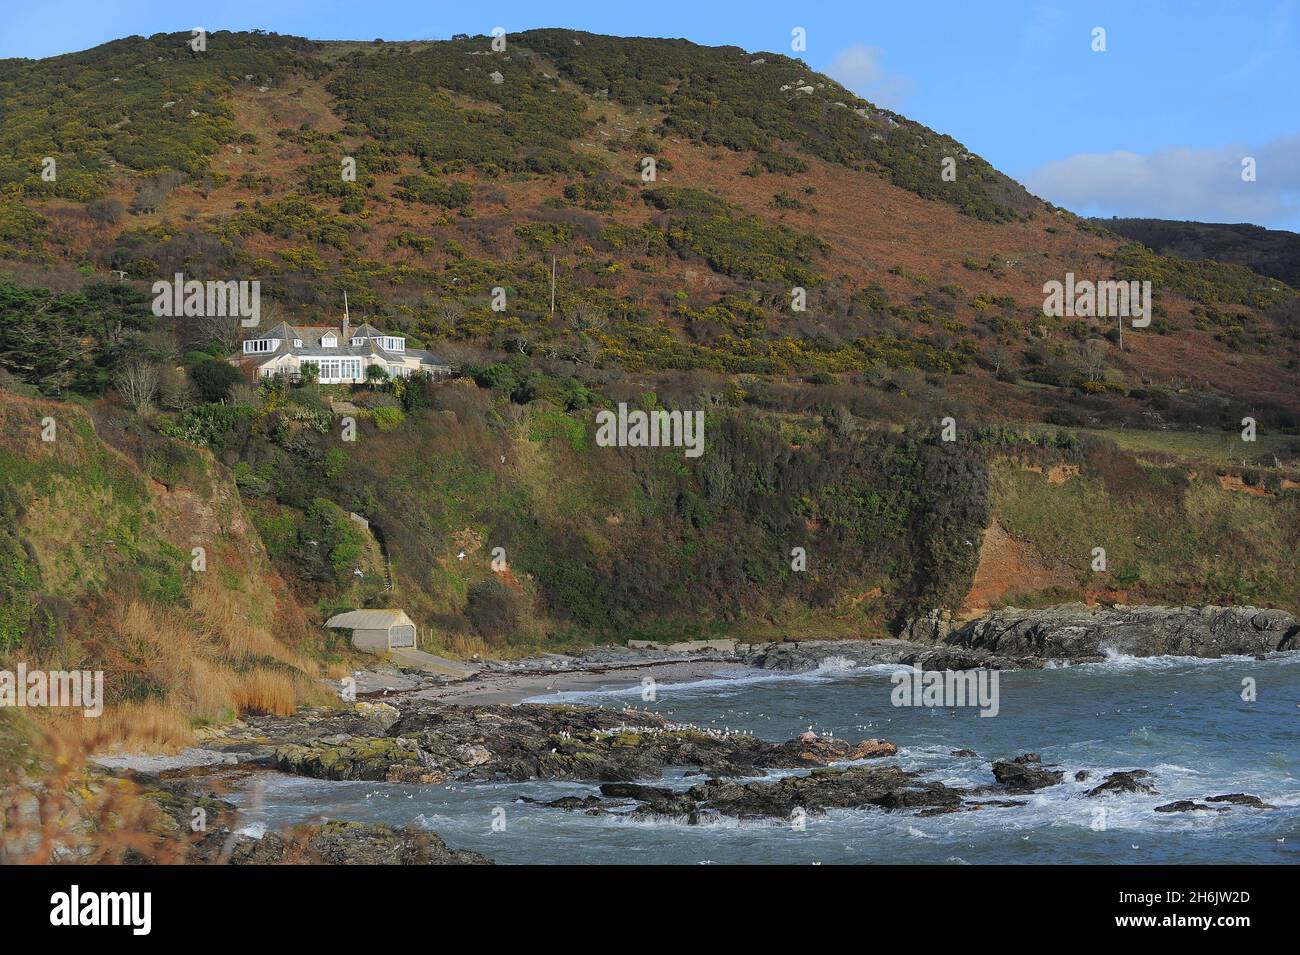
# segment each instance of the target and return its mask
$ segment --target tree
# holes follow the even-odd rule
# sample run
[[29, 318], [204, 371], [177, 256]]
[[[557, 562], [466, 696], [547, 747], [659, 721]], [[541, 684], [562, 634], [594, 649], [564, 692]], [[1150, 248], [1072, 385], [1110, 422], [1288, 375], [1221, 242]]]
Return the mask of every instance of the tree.
[[92, 202], [87, 205], [86, 212], [91, 221], [99, 225], [115, 225], [120, 221], [125, 210], [124, 204], [117, 198], [107, 198]]
[[124, 363], [114, 377], [114, 384], [118, 392], [127, 403], [143, 416], [148, 416], [153, 412], [160, 385], [161, 375], [160, 367], [154, 363], [137, 359]]
[[377, 364], [373, 364], [367, 367], [365, 374], [365, 378], [370, 387], [373, 389], [381, 382], [385, 382], [389, 380], [389, 374], [384, 366]]
[[1107, 348], [1105, 341], [1099, 338], [1091, 338], [1079, 343], [1077, 347], [1077, 359], [1085, 381], [1094, 382], [1103, 380], [1106, 366]]
[[0, 281], [0, 366], [49, 393], [57, 394], [80, 380], [88, 379], [94, 371], [95, 344], [84, 297], [76, 294], [55, 295], [46, 289], [21, 287]]
[[207, 403], [224, 403], [229, 397], [231, 388], [241, 377], [240, 371], [225, 361], [215, 360], [203, 362], [190, 369], [190, 376], [202, 400]]
[[197, 399], [196, 391], [184, 369], [169, 364], [162, 367], [159, 389], [162, 405], [170, 410], [181, 411], [187, 410], [195, 404]]
[[128, 283], [114, 281], [88, 283], [81, 292], [87, 303], [90, 318], [96, 325], [100, 351], [105, 363], [111, 366], [123, 359], [125, 353], [138, 347], [138, 333], [150, 331], [157, 322], [152, 312], [150, 296]]

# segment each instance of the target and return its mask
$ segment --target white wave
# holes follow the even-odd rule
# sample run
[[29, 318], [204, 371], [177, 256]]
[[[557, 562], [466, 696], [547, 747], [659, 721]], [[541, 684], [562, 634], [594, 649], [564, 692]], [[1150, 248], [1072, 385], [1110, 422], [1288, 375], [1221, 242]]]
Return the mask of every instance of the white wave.
[[[814, 670], [793, 672], [749, 669], [718, 670], [713, 677], [676, 683], [662, 682], [656, 683], [656, 695], [661, 697], [667, 694], [693, 693], [740, 688], [757, 684], [787, 682], [825, 683], [867, 672], [862, 668], [854, 668], [851, 661], [841, 658], [827, 658]], [[525, 703], [577, 702], [601, 697], [641, 697], [643, 685], [638, 681], [625, 685], [604, 687], [588, 690], [562, 691], [536, 695], [525, 699]]]
[[1254, 656], [1236, 655], [1228, 655], [1216, 658], [1211, 658], [1183, 655], [1171, 655], [1138, 656], [1122, 652], [1114, 648], [1102, 647], [1106, 659], [1101, 661], [1071, 664], [1065, 663], [1062, 668], [1090, 671], [1168, 670], [1183, 667], [1208, 667], [1226, 664], [1256, 662]]
[[849, 658], [838, 655], [833, 655], [820, 660], [817, 666], [810, 672], [816, 674], [827, 674], [851, 672], [859, 669], [855, 661]]

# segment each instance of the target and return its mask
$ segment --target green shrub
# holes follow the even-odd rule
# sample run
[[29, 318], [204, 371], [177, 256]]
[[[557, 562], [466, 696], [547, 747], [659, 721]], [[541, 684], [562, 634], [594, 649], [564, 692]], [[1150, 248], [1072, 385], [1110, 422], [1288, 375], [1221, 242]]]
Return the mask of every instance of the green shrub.
[[382, 432], [391, 432], [401, 425], [405, 419], [405, 415], [399, 407], [380, 407], [372, 410], [374, 424]]

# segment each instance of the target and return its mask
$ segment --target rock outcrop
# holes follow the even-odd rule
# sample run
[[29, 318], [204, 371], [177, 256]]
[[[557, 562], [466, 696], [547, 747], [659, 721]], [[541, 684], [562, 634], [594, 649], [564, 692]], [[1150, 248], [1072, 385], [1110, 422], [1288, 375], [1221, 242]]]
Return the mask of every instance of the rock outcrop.
[[946, 645], [1013, 658], [1083, 660], [1104, 658], [1108, 653], [1137, 656], [1178, 655], [1213, 658], [1228, 655], [1252, 655], [1300, 648], [1300, 620], [1286, 611], [1248, 607], [1173, 608], [1157, 606], [1090, 607], [1083, 604], [1069, 604], [1041, 610], [1006, 608], [969, 623], [947, 636]]
[[1061, 783], [1064, 777], [1064, 771], [1047, 769], [1042, 766], [1040, 759], [1036, 754], [1026, 754], [1009, 761], [1000, 761], [992, 763], [992, 771], [996, 781], [1009, 792], [1018, 794], [1029, 793]]
[[[413, 865], [492, 864], [479, 853], [451, 848], [434, 832], [413, 827], [396, 828], [385, 824], [340, 820], [296, 826], [257, 837], [243, 831], [232, 830], [239, 815], [232, 803], [201, 791], [188, 780], [155, 780], [153, 786], [140, 792], [141, 797], [155, 808], [149, 832], [168, 846], [180, 847], [182, 858], [166, 860], [200, 864], [254, 865], [258, 864]], [[145, 863], [159, 861], [153, 853], [134, 853], [127, 861]], [[204, 827], [195, 833], [193, 823], [196, 816], [204, 819]]]
[[[895, 744], [876, 739], [857, 742], [809, 733], [785, 742], [770, 742], [750, 735], [675, 724], [657, 713], [536, 704], [469, 707], [410, 700], [385, 735], [374, 735], [377, 728], [368, 722], [369, 734], [335, 731], [358, 728], [356, 710], [343, 710], [332, 715], [314, 712], [290, 728], [282, 717], [248, 718], [230, 738], [209, 745], [225, 747], [287, 773], [315, 778], [436, 784], [453, 775], [470, 779], [555, 779], [627, 781], [659, 778], [667, 767], [695, 767], [712, 776], [729, 777], [760, 774], [767, 769], [803, 769], [895, 755]], [[279, 732], [288, 732], [291, 742], [272, 742]]]

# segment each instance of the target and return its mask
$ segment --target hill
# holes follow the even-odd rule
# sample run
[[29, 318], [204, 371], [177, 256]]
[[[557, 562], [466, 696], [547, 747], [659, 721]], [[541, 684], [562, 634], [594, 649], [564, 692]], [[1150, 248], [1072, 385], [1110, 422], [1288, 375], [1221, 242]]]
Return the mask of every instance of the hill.
[[[359, 313], [425, 343], [456, 343], [567, 364], [593, 376], [675, 372], [820, 378], [842, 376], [859, 390], [899, 393], [1003, 418], [1143, 425], [1155, 414], [1168, 423], [1235, 426], [1245, 412], [1286, 430], [1297, 427], [1295, 291], [1238, 266], [1162, 257], [1038, 200], [950, 138], [875, 106], [788, 56], [542, 29], [508, 37], [504, 52], [493, 52], [489, 36], [424, 43], [323, 43], [265, 34], [214, 33], [199, 54], [182, 34], [129, 38], [67, 57], [0, 63], [0, 256], [16, 281], [68, 291], [117, 269], [139, 287], [178, 271], [205, 277], [258, 279], [281, 316], [316, 321], [337, 317], [344, 291]], [[1152, 279], [1156, 312], [1150, 329], [1120, 338], [1109, 320], [1044, 317], [1043, 285], [1071, 273], [1085, 279]], [[792, 309], [794, 286], [807, 289], [807, 310]], [[202, 335], [192, 325], [175, 328], [184, 345]], [[41, 180], [45, 157], [56, 161], [57, 179]], [[505, 311], [491, 308], [495, 288], [504, 289]], [[341, 176], [346, 159], [355, 161], [355, 182]], [[646, 158], [655, 162], [654, 182], [642, 178]]]
[[1279, 279], [1293, 288], [1300, 287], [1300, 234], [1283, 230], [1274, 230], [1243, 223], [1235, 224], [1153, 219], [1113, 218], [1091, 220], [1098, 225], [1121, 236], [1140, 242], [1157, 252], [1191, 260], [1208, 259], [1245, 266], [1260, 274]]
[[[1006, 604], [1088, 600], [1299, 606], [1300, 337], [1294, 288], [1238, 264], [1166, 255], [1042, 202], [950, 138], [865, 101], [789, 56], [544, 29], [509, 37], [499, 53], [485, 36], [434, 42], [323, 42], [258, 33], [213, 33], [199, 52], [184, 34], [131, 37], [63, 58], [0, 61], [0, 491], [8, 522], [0, 541], [0, 663], [23, 659], [105, 668], [123, 730], [152, 725], [166, 742], [239, 711], [281, 711], [313, 696], [312, 680], [352, 661], [319, 623], [342, 608], [403, 605], [431, 650], [502, 655], [632, 637], [879, 637]], [[356, 387], [232, 380], [224, 360], [243, 333], [237, 321], [155, 318], [149, 289], [173, 276], [261, 282], [263, 324], [337, 322], [346, 292], [352, 315], [447, 356], [457, 373], [451, 382], [391, 381]], [[1151, 280], [1156, 298], [1150, 327], [1042, 314], [1045, 282], [1078, 279]], [[705, 417], [706, 453], [600, 447], [593, 416], [618, 406], [699, 411]], [[58, 442], [40, 441], [42, 418], [58, 422]], [[192, 572], [193, 547], [206, 547], [208, 571]]]

